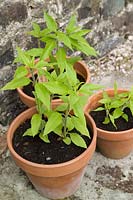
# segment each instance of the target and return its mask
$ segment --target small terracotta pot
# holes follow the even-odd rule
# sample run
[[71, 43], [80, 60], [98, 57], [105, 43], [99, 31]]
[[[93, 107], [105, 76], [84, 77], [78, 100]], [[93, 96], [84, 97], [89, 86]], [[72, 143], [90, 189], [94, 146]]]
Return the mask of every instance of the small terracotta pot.
[[[90, 81], [90, 74], [88, 66], [82, 61], [79, 61], [74, 64], [74, 68], [77, 73], [77, 74], [81, 75], [84, 79], [86, 83], [89, 83]], [[22, 88], [17, 88], [18, 93], [20, 98], [23, 103], [29, 107], [35, 106], [35, 99], [32, 97], [31, 97], [24, 93]], [[62, 101], [59, 99], [55, 99], [51, 102], [55, 104], [60, 104]]]
[[[101, 128], [97, 128], [97, 136], [98, 134], [97, 142], [97, 146], [101, 153], [105, 156], [109, 158], [115, 159], [119, 159], [124, 157], [128, 155], [132, 151], [133, 147], [133, 129], [131, 129], [124, 131], [113, 132], [100, 129]], [[101, 91], [91, 96], [88, 100], [88, 102], [85, 107], [85, 113], [87, 114], [92, 110], [96, 109], [100, 104], [98, 101], [103, 97], [103, 92]], [[113, 89], [109, 89], [107, 90], [106, 90], [109, 96], [112, 97], [114, 96], [114, 91]], [[119, 89], [118, 92], [118, 93], [127, 92], [128, 90], [123, 89]]]
[[80, 155], [74, 159], [71, 160], [63, 163], [50, 165], [39, 164], [31, 162], [23, 158], [15, 152], [15, 151], [12, 145], [12, 141], [14, 134], [15, 130], [27, 119], [30, 119], [33, 114], [37, 112], [35, 107], [33, 107], [28, 109], [22, 113], [18, 116], [16, 118], [11, 124], [8, 130], [7, 137], [7, 144], [12, 156], [19, 167], [26, 172], [27, 175], [38, 192], [42, 195], [51, 199], [58, 199], [67, 197], [71, 195], [77, 190], [80, 185], [85, 169], [95, 150], [96, 146], [96, 140], [97, 136], [96, 127], [94, 122], [90, 115], [86, 115], [86, 120], [88, 125], [91, 129], [93, 134], [93, 137], [91, 143], [85, 151]]

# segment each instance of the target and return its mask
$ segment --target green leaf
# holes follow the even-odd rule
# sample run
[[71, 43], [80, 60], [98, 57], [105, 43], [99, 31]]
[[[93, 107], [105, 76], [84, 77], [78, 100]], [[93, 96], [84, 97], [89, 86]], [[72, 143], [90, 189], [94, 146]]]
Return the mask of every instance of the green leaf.
[[52, 112], [48, 118], [48, 120], [45, 127], [44, 131], [44, 135], [46, 135], [55, 130], [62, 122], [62, 117], [60, 113], [56, 112]]
[[32, 135], [33, 137], [39, 133], [39, 129], [41, 124], [41, 116], [38, 114], [34, 114], [31, 119], [31, 127]]
[[67, 109], [68, 105], [69, 104], [64, 103], [56, 107], [56, 111], [65, 111]]
[[83, 135], [90, 137], [89, 132], [86, 125], [85, 120], [83, 119], [77, 118], [79, 117], [72, 116], [71, 118], [72, 122], [74, 125], [75, 129], [81, 133]]
[[73, 50], [72, 45], [71, 47], [71, 42], [69, 38], [65, 33], [59, 31], [58, 30], [57, 35], [59, 41], [65, 43], [63, 44], [69, 48], [69, 49]]
[[46, 45], [43, 51], [41, 58], [41, 60], [44, 60], [48, 58], [52, 51], [56, 46], [56, 44], [55, 40], [51, 40], [51, 42], [46, 44]]
[[79, 134], [75, 133], [70, 133], [70, 136], [71, 140], [75, 145], [83, 148], [87, 148], [86, 142], [84, 140]]
[[24, 132], [23, 136], [32, 136], [33, 138], [33, 135], [30, 127], [29, 129], [28, 129]]
[[72, 46], [74, 46], [76, 50], [83, 52], [85, 55], [90, 56], [95, 56], [96, 58], [97, 54], [97, 53], [93, 47], [92, 47], [88, 44], [81, 43], [76, 40], [71, 38], [71, 40], [70, 38]]
[[105, 99], [104, 97], [103, 99], [99, 100], [99, 103], [104, 104], [111, 103], [111, 99], [109, 98]]
[[133, 102], [132, 98], [129, 102], [129, 107], [132, 114], [133, 116]]
[[77, 31], [73, 33], [71, 33], [70, 37], [71, 35], [73, 39], [74, 38], [76, 37], [77, 38], [85, 35], [91, 31], [92, 30], [86, 29], [81, 30]]
[[40, 32], [40, 27], [37, 23], [33, 22], [32, 24], [33, 28], [36, 32], [37, 33], [39, 34]]
[[63, 142], [68, 145], [72, 144], [71, 143], [71, 141], [70, 137], [67, 137], [63, 139]]
[[[20, 62], [25, 65], [29, 67], [30, 65], [30, 61], [31, 61], [29, 57], [26, 53], [27, 52], [23, 51], [18, 47], [17, 48], [18, 56], [15, 60], [17, 61], [17, 59], [19, 63]], [[15, 61], [14, 60], [14, 62], [15, 62]]]
[[48, 135], [45, 135], [42, 133], [39, 134], [40, 139], [47, 143], [50, 143], [50, 141], [48, 137]]
[[121, 109], [122, 108], [118, 108], [114, 110], [113, 114], [113, 118], [116, 119], [120, 117], [120, 115], [121, 117], [123, 113]]
[[56, 33], [57, 27], [57, 23], [55, 21], [48, 13], [44, 12], [44, 18], [46, 22], [47, 26], [50, 31], [55, 31]]
[[47, 82], [43, 83], [47, 89], [48, 90], [53, 94], [65, 95], [68, 94], [68, 90], [67, 86], [62, 83], [61, 83], [57, 81], [50, 81], [52, 82]]
[[117, 128], [115, 124], [115, 121], [113, 116], [109, 114], [110, 120], [114, 126], [116, 128]]
[[76, 85], [76, 84], [78, 81], [76, 72], [71, 64], [68, 63], [66, 66], [66, 75], [68, 80], [72, 86]]
[[72, 16], [71, 17], [67, 26], [66, 25], [66, 30], [69, 34], [70, 33], [76, 30], [75, 26], [76, 24], [76, 16], [74, 15]]
[[80, 87], [79, 92], [82, 94], [86, 94], [91, 95], [93, 91], [98, 90], [103, 88], [104, 87], [96, 84], [86, 83], [84, 84]]
[[29, 78], [25, 77], [21, 78], [16, 78], [7, 83], [2, 89], [3, 90], [14, 90], [14, 89], [28, 85], [31, 81]]
[[108, 124], [110, 121], [109, 117], [105, 117], [104, 122], [103, 120], [103, 124]]
[[34, 57], [40, 57], [41, 56], [43, 52], [43, 48], [33, 48], [31, 49], [26, 51], [26, 55], [27, 54]]
[[67, 120], [67, 127], [69, 131], [73, 130], [74, 129], [74, 125], [71, 119], [71, 117], [68, 117]]
[[42, 68], [46, 66], [47, 62], [46, 62], [43, 60], [39, 60], [35, 65], [36, 70], [37, 69]]
[[28, 73], [28, 70], [23, 66], [21, 66], [17, 68], [14, 75], [14, 79], [17, 79], [25, 77]]
[[35, 92], [37, 96], [38, 99], [46, 106], [49, 111], [50, 108], [50, 94], [48, 90], [46, 88], [42, 83], [36, 83], [35, 88]]
[[56, 56], [59, 69], [60, 67], [60, 72], [62, 73], [66, 67], [66, 53], [64, 49], [65, 48], [59, 48], [56, 54]]
[[63, 126], [62, 128], [63, 124], [61, 124], [54, 129], [54, 134], [55, 132], [58, 136], [62, 137], [62, 130]]
[[27, 33], [33, 36], [34, 37], [39, 38], [40, 36], [40, 27], [37, 23], [33, 22], [32, 25], [33, 26], [33, 30]]
[[94, 111], [101, 111], [105, 110], [105, 108], [101, 107], [96, 108]]
[[122, 118], [126, 120], [128, 123], [128, 115], [124, 113], [122, 116]]

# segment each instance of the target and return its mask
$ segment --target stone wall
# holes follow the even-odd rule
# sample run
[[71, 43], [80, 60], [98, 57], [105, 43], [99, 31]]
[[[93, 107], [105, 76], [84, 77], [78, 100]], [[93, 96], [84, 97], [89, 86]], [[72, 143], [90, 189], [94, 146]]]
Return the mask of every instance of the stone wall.
[[[12, 78], [13, 72], [16, 66], [12, 64], [14, 58], [16, 54], [16, 47], [18, 46], [24, 49], [28, 49], [36, 46], [36, 41], [26, 33], [32, 28], [32, 22], [35, 21], [43, 26], [43, 10], [48, 10], [50, 14], [57, 18], [61, 26], [65, 25], [72, 13], [76, 13], [79, 24], [85, 28], [88, 28], [92, 30], [90, 34], [88, 34], [87, 38], [90, 43], [99, 51], [101, 57], [107, 54], [111, 50], [124, 41], [133, 31], [133, 0], [44, 0], [12, 0], [14, 1], [6, 0], [0, 0], [0, 87], [4, 85], [8, 81]], [[0, 93], [0, 124], [6, 125], [9, 122], [20, 112], [25, 108], [21, 103], [15, 91], [8, 91]], [[82, 57], [87, 60], [89, 58]]]

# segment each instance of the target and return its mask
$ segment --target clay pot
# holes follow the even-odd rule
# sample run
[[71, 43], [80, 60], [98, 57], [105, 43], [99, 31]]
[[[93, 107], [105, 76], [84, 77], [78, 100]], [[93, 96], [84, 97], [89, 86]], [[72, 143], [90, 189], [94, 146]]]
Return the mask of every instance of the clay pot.
[[39, 164], [31, 162], [23, 158], [15, 152], [15, 151], [12, 145], [12, 141], [15, 130], [19, 127], [19, 125], [23, 123], [26, 119], [30, 119], [33, 114], [37, 112], [35, 107], [33, 107], [28, 109], [22, 113], [18, 116], [16, 118], [11, 124], [8, 130], [7, 137], [7, 144], [12, 156], [14, 159], [16, 163], [21, 169], [25, 171], [30, 180], [40, 194], [51, 199], [57, 199], [64, 198], [71, 195], [77, 190], [80, 185], [85, 169], [95, 150], [96, 144], [96, 139], [97, 135], [95, 123], [91, 117], [92, 116], [86, 115], [86, 120], [88, 125], [91, 129], [93, 133], [93, 137], [91, 143], [85, 151], [80, 155], [74, 159], [63, 163], [50, 165]]
[[[100, 129], [101, 128], [97, 128], [97, 146], [101, 153], [105, 156], [109, 158], [115, 159], [119, 159], [124, 157], [128, 155], [132, 151], [133, 147], [133, 129], [131, 129], [124, 131], [113, 132]], [[85, 112], [87, 116], [90, 111], [95, 109], [100, 105], [98, 101], [103, 97], [102, 92], [102, 91], [91, 96], [88, 100], [88, 102], [85, 107]], [[114, 90], [112, 89], [108, 89], [107, 92], [110, 97], [112, 96], [113, 98], [114, 94]], [[127, 92], [128, 90], [123, 89], [119, 89], [118, 92], [118, 93]]]
[[[90, 73], [87, 65], [82, 61], [79, 61], [75, 63], [74, 66], [75, 71], [76, 69], [77, 74], [81, 75], [87, 84], [88, 83], [90, 82]], [[20, 98], [23, 103], [29, 107], [35, 106], [35, 99], [32, 97], [31, 97], [24, 93], [22, 88], [17, 88], [18, 93]], [[59, 99], [55, 99], [51, 102], [55, 104], [60, 104], [61, 102], [61, 100]]]

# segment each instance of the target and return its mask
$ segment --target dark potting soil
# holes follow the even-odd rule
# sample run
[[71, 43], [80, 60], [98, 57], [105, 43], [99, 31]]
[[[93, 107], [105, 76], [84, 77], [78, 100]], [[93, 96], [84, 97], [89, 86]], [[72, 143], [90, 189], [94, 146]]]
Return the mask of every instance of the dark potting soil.
[[[78, 156], [86, 150], [85, 148], [78, 147], [72, 143], [70, 145], [66, 145], [62, 140], [59, 140], [59, 137], [55, 134], [51, 134], [49, 135], [50, 143], [46, 143], [41, 140], [38, 136], [33, 137], [35, 138], [28, 136], [23, 136], [23, 134], [26, 130], [26, 129], [30, 127], [30, 120], [28, 120], [20, 126], [16, 131], [14, 135], [13, 142], [13, 147], [16, 152], [22, 157], [32, 162], [42, 164], [56, 164], [65, 162], [73, 159]], [[90, 133], [91, 139], [85, 136], [84, 138], [87, 144], [88, 147], [92, 140], [92, 133], [90, 129]]]
[[[34, 93], [33, 95], [34, 88], [32, 82], [28, 85], [23, 87], [23, 92], [29, 96], [34, 98]], [[77, 73], [77, 78], [78, 78], [80, 82], [85, 82], [85, 80], [82, 75], [78, 74]]]
[[121, 117], [115, 120], [115, 122], [117, 129], [111, 124], [113, 123], [105, 124], [101, 123], [104, 121], [105, 117], [105, 111], [91, 111], [90, 114], [94, 120], [96, 124], [97, 127], [101, 129], [110, 131], [114, 131], [114, 132], [127, 130], [133, 128], [133, 117], [129, 108], [125, 108], [124, 112], [128, 115], [128, 122]]

